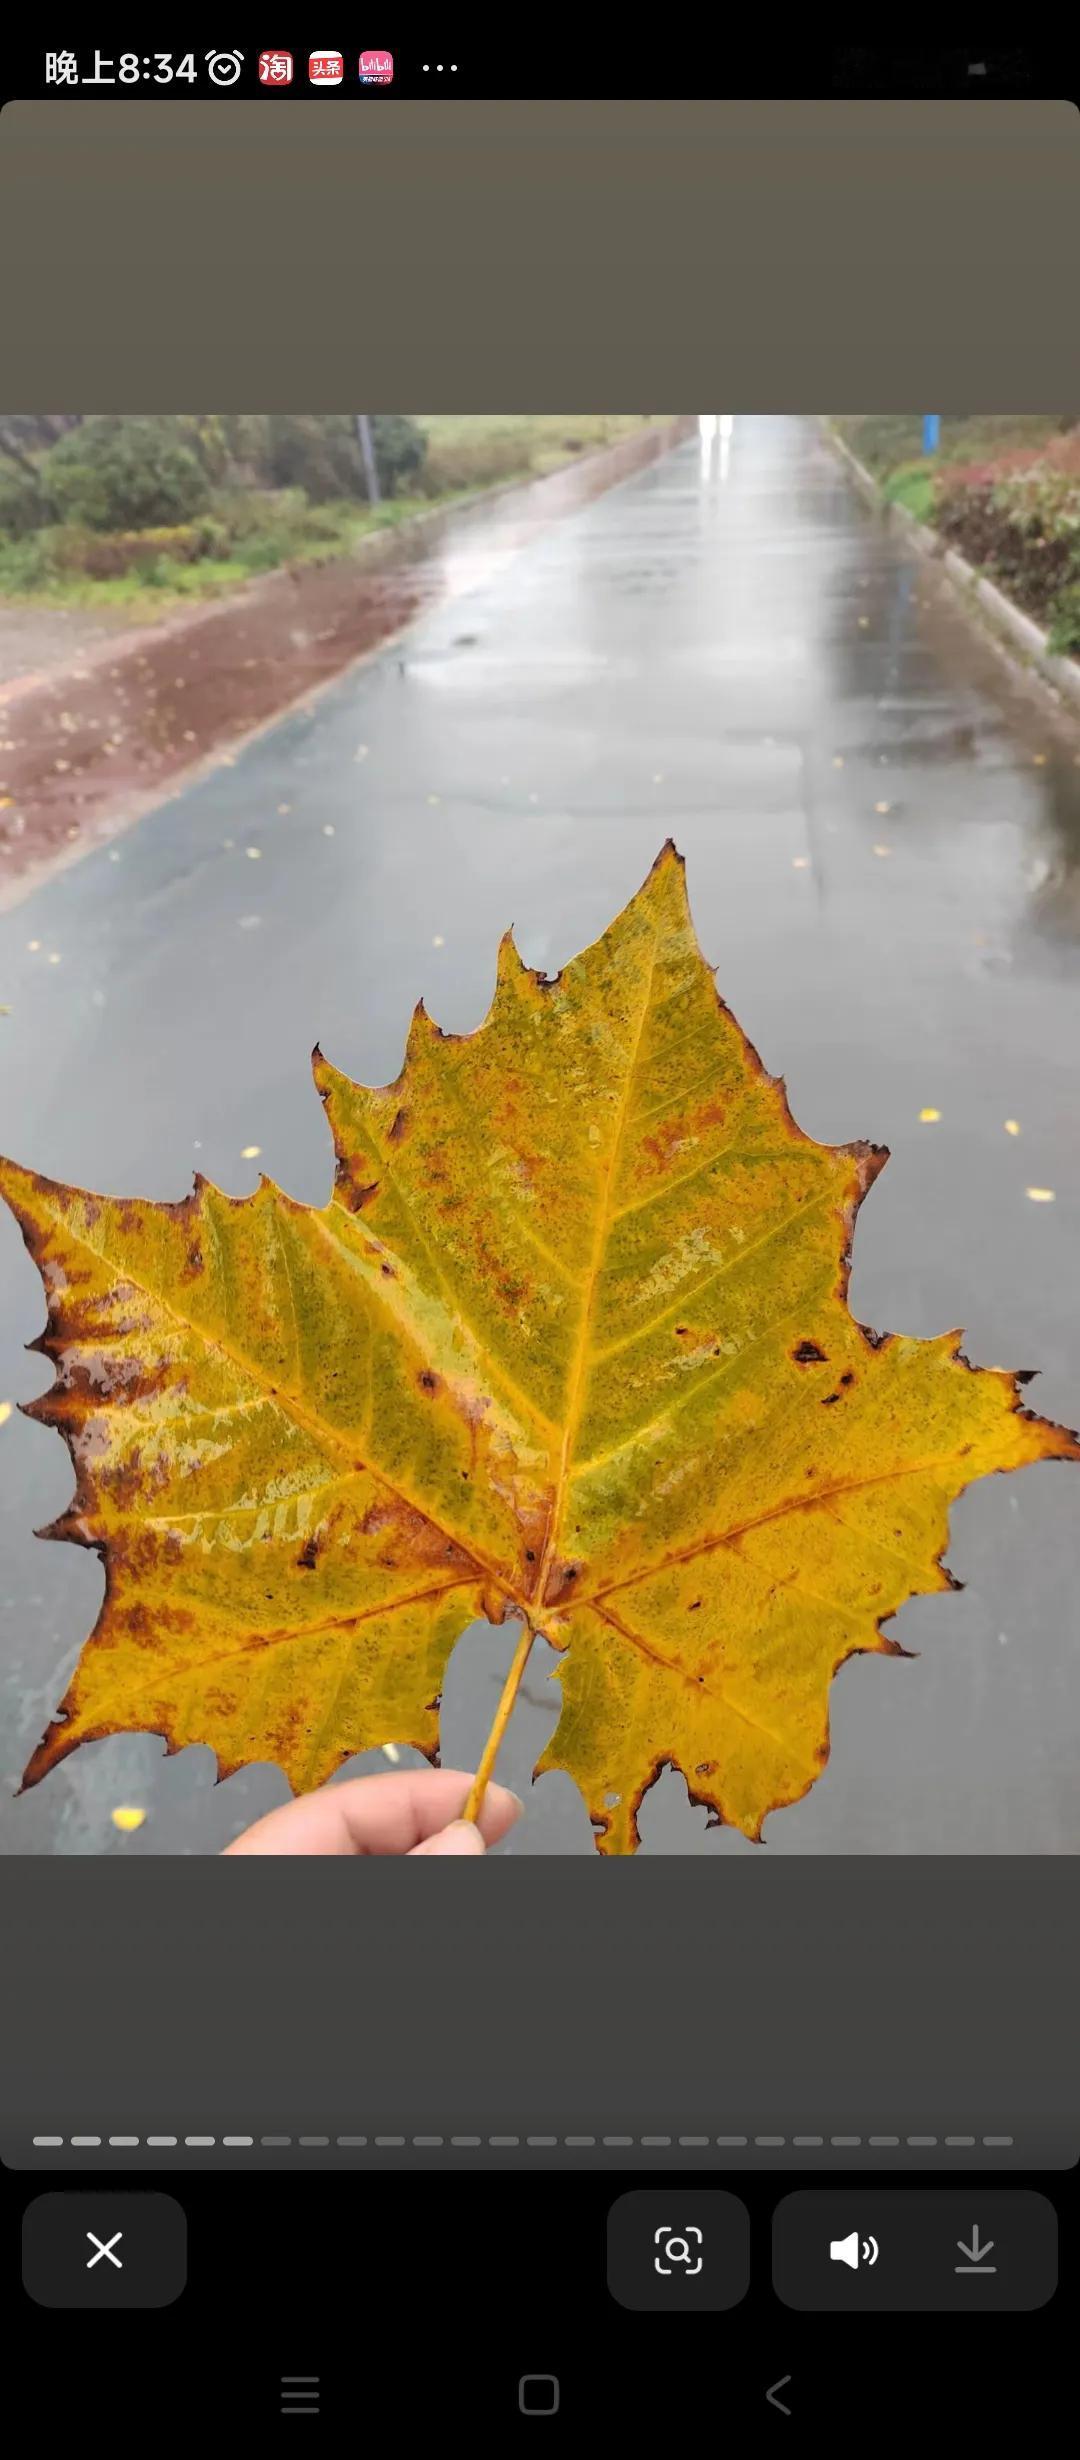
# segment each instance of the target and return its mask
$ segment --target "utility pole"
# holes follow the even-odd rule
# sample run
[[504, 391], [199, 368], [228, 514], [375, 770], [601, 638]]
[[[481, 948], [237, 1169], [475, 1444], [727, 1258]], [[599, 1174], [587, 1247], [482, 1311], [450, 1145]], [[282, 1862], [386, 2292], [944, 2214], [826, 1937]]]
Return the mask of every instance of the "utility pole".
[[376, 464], [370, 417], [364, 414], [356, 414], [356, 426], [365, 475], [366, 492], [371, 506], [377, 506], [381, 500]]

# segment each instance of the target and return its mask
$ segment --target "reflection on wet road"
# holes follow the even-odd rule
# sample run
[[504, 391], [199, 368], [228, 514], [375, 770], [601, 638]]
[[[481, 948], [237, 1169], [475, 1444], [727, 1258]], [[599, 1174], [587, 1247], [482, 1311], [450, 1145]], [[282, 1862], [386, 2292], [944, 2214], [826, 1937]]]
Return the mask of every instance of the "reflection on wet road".
[[[330, 1183], [326, 1125], [307, 1070], [311, 1044], [368, 1082], [395, 1076], [417, 994], [446, 1028], [469, 1029], [487, 1008], [499, 934], [512, 920], [525, 959], [552, 969], [608, 924], [671, 832], [684, 853], [699, 933], [722, 990], [813, 1137], [886, 1141], [894, 1156], [859, 1219], [851, 1304], [868, 1325], [925, 1334], [962, 1324], [973, 1359], [1042, 1370], [1036, 1405], [1073, 1426], [1080, 1416], [1080, 1065], [1080, 740], [973, 634], [933, 570], [908, 560], [857, 499], [810, 421], [738, 418], [552, 526], [237, 758], [0, 918], [3, 1149], [71, 1181], [169, 1198], [185, 1193], [193, 1166], [238, 1193], [264, 1168], [301, 1200], [324, 1201]], [[1080, 1851], [1079, 1487], [1064, 1468], [978, 1486], [955, 1508], [950, 1560], [966, 1591], [909, 1605], [895, 1628], [914, 1660], [855, 1659], [833, 1686], [833, 1762], [807, 1801], [766, 1825], [770, 1851]], [[148, 1736], [88, 1746], [22, 1802], [10, 1793], [64, 1686], [99, 1599], [95, 1557], [29, 1535], [67, 1501], [71, 1473], [57, 1437], [13, 1415], [0, 1429], [4, 1644], [1, 1840], [7, 1852], [212, 1851], [283, 1792], [273, 1771], [247, 1771], [215, 1791], [205, 1751], [168, 1760]], [[470, 1765], [486, 1732], [513, 1637], [476, 1627], [454, 1653], [444, 1711], [445, 1759]], [[15, 1401], [43, 1387], [42, 1362], [21, 1351], [42, 1320], [39, 1283], [10, 1222], [0, 1224], [0, 1395]], [[755, 1851], [731, 1831], [709, 1832], [670, 1772], [643, 1806], [645, 1850]], [[512, 1851], [593, 1851], [587, 1821], [568, 1779], [537, 1786]], [[555, 1716], [556, 1691], [538, 1648], [500, 1770], [521, 1791]], [[145, 1808], [140, 1827], [115, 1827], [117, 1806]]]

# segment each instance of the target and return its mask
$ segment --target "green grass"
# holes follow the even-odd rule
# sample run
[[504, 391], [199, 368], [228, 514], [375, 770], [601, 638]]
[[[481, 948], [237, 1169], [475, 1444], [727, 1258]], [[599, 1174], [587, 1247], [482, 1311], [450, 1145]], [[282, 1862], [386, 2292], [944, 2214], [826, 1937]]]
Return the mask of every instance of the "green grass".
[[549, 473], [652, 423], [638, 414], [413, 414], [427, 438], [427, 456], [417, 482], [428, 497], [437, 501], [458, 490], [471, 491]]
[[328, 560], [349, 554], [367, 534], [396, 526], [431, 506], [425, 498], [394, 498], [375, 509], [349, 502], [311, 507], [302, 499], [275, 512], [275, 498], [254, 499], [269, 515], [231, 542], [227, 554], [207, 555], [192, 563], [161, 553], [115, 576], [99, 577], [78, 569], [66, 559], [71, 551], [66, 532], [46, 529], [18, 541], [0, 541], [0, 598], [44, 605], [121, 610], [137, 620], [162, 614], [183, 603], [222, 596], [260, 574], [287, 566]]
[[922, 456], [922, 416], [911, 414], [833, 417], [831, 424], [860, 461], [880, 479], [923, 457], [928, 469], [945, 464], [989, 462], [1004, 453], [1041, 448], [1061, 431], [1058, 417], [1038, 415], [941, 415], [939, 452], [929, 456]]
[[639, 414], [413, 414], [428, 437], [429, 464], [439, 467], [445, 455], [472, 466], [474, 484], [492, 483], [508, 475], [542, 474], [578, 458], [583, 450], [596, 450], [649, 423]]
[[928, 522], [932, 519], [935, 501], [935, 487], [933, 475], [926, 461], [901, 463], [884, 482], [883, 491], [886, 501], [899, 505], [920, 522]]
[[223, 535], [220, 550], [191, 561], [152, 552], [121, 573], [101, 578], [80, 567], [83, 556], [92, 561], [94, 544], [61, 527], [42, 529], [18, 540], [0, 536], [0, 598], [46, 606], [116, 610], [136, 621], [154, 619], [184, 604], [224, 596], [257, 575], [276, 569], [346, 556], [371, 532], [392, 528], [437, 505], [460, 503], [484, 489], [562, 467], [647, 423], [638, 415], [434, 415], [419, 417], [428, 438], [428, 455], [414, 494], [388, 499], [373, 510], [359, 500], [311, 506], [301, 491], [222, 493], [214, 500], [213, 513]]

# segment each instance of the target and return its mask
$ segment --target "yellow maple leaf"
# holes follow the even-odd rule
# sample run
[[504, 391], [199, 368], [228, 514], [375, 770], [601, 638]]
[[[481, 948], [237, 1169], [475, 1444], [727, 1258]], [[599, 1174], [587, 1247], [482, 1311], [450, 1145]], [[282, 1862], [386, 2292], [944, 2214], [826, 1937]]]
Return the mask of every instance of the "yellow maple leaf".
[[1078, 1439], [1022, 1407], [1017, 1377], [967, 1365], [955, 1331], [930, 1340], [866, 1332], [845, 1303], [855, 1212], [888, 1156], [870, 1144], [824, 1147], [805, 1136], [717, 992], [693, 932], [679, 859], [670, 845], [613, 927], [552, 980], [524, 966], [507, 936], [490, 1014], [472, 1035], [445, 1035], [417, 1008], [401, 1076], [384, 1089], [358, 1087], [314, 1054], [338, 1160], [331, 1203], [300, 1206], [269, 1181], [237, 1200], [203, 1180], [178, 1204], [99, 1198], [3, 1163], [0, 1183], [46, 1281], [49, 1323], [37, 1346], [57, 1363], [57, 1381], [28, 1411], [64, 1432], [77, 1473], [74, 1501], [51, 1532], [100, 1549], [108, 1569], [104, 1607], [61, 1709], [25, 1772], [31, 1785], [87, 1738], [130, 1729], [212, 1747], [223, 1775], [249, 1761], [277, 1760], [296, 1789], [316, 1786], [353, 1753], [390, 1742], [437, 1755], [439, 1698], [454, 1641], [475, 1617], [524, 1626], [473, 1796], [478, 1800], [537, 1631], [561, 1651], [562, 1717], [538, 1769], [567, 1769], [581, 1789], [603, 1852], [633, 1850], [641, 1795], [667, 1763], [683, 1771], [692, 1800], [756, 1838], [768, 1813], [803, 1796], [826, 1763], [831, 1677], [855, 1651], [897, 1652], [881, 1627], [910, 1595], [944, 1589], [949, 1504], [975, 1477], [1051, 1457], [1080, 1459]]

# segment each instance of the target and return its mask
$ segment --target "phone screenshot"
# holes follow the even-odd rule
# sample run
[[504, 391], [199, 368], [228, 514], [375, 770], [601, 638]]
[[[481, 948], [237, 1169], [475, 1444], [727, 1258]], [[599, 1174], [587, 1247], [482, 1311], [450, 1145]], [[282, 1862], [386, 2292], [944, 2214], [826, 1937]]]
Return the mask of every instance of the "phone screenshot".
[[24, 43], [7, 55], [0, 120], [0, 1137], [0, 2208], [13, 2338], [42, 2384], [63, 2348], [79, 2432], [144, 2437], [167, 2417], [230, 2452], [298, 2417], [384, 2456], [463, 2431], [529, 2445], [923, 2430], [1030, 2438], [1069, 2378], [1080, 2221], [1080, 394], [1080, 128], [1073, 67], [1047, 47], [532, 43], [320, 19], [316, 49], [285, 13], [278, 47]]

